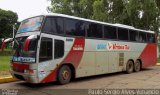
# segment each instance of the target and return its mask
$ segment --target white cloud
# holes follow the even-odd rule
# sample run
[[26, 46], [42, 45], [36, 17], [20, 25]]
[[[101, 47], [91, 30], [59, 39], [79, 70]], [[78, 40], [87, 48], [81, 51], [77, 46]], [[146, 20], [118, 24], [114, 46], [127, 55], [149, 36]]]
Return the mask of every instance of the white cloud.
[[45, 13], [47, 13], [47, 6], [49, 6], [49, 2], [46, 0], [0, 0], [0, 8], [6, 10], [10, 10], [17, 13], [19, 17], [18, 21], [19, 20], [20, 21], [24, 19], [32, 16], [39, 15]]

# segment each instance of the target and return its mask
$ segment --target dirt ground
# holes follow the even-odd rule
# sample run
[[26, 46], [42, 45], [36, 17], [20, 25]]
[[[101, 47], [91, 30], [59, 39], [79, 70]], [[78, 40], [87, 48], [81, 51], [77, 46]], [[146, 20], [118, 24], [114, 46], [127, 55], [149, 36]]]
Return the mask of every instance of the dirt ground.
[[[94, 94], [96, 93], [100, 93], [98, 92], [102, 90], [101, 89], [107, 89], [105, 90], [112, 89], [140, 89], [160, 89], [160, 66], [154, 66], [156, 67], [147, 68], [139, 72], [135, 72], [130, 74], [126, 74], [123, 72], [116, 73], [103, 75], [89, 77], [81, 78], [77, 79], [73, 81], [68, 84], [64, 85], [58, 85], [57, 82], [48, 83], [42, 84], [31, 84], [24, 81], [20, 81], [8, 83], [0, 84], [0, 89], [15, 89], [15, 92], [22, 93], [19, 95], [109, 95], [107, 94]], [[138, 94], [133, 94], [124, 94], [127, 95], [140, 95]], [[159, 90], [158, 90], [159, 92], [156, 92], [159, 94], [153, 94], [156, 95], [160, 95], [160, 92]], [[99, 89], [95, 92], [91, 89]], [[141, 95], [145, 95], [147, 94], [140, 94]], [[152, 94], [148, 94], [147, 95], [151, 95]]]

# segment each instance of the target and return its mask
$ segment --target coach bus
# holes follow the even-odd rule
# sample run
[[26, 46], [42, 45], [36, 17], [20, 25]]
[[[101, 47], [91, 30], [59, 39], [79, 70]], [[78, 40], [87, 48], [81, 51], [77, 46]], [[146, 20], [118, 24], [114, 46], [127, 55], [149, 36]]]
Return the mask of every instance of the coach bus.
[[21, 80], [24, 80], [31, 83], [45, 83], [50, 82], [57, 81], [61, 84], [69, 83], [72, 79], [77, 78], [97, 75], [118, 72], [124, 71], [128, 73], [137, 72], [144, 68], [156, 65], [156, 47], [157, 49], [156, 40], [156, 36], [153, 31], [149, 31], [133, 28], [135, 27], [118, 24], [113, 24], [92, 20], [71, 16], [60, 14], [46, 14], [26, 19], [22, 21], [20, 26], [16, 34], [15, 38], [13, 38], [14, 43], [15, 53], [11, 59], [11, 74], [15, 77]]

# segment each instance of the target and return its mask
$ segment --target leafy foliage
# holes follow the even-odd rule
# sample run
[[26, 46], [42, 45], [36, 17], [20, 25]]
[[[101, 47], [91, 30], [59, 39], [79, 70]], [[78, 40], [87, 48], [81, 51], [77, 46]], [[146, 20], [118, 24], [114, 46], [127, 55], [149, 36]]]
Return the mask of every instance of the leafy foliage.
[[66, 14], [75, 16], [82, 17], [90, 19], [93, 19], [110, 23], [119, 23], [133, 26], [137, 28], [148, 30], [156, 31], [157, 32], [159, 31], [160, 21], [160, 0], [50, 0], [51, 2], [51, 6], [49, 6], [49, 11], [52, 12]]
[[17, 23], [18, 18], [17, 14], [11, 11], [7, 11], [0, 9], [0, 38], [5, 38], [12, 37], [12, 28], [15, 23]]

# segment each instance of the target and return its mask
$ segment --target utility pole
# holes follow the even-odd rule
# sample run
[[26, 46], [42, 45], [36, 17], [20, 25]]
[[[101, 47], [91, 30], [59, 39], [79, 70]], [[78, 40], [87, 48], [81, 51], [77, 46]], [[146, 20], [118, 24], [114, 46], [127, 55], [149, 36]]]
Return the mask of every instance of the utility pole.
[[[16, 30], [15, 25], [18, 23], [13, 24], [13, 28], [12, 26], [13, 30], [13, 38], [14, 40], [15, 33], [15, 28]], [[12, 49], [14, 45], [14, 41], [12, 43]]]

